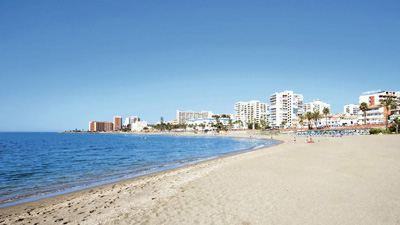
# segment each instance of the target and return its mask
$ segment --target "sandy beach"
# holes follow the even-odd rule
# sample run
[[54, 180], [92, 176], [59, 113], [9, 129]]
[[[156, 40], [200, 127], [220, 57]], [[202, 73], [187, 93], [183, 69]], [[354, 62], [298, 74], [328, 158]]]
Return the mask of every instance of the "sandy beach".
[[184, 167], [54, 197], [0, 209], [0, 224], [400, 224], [400, 135], [386, 135], [315, 138], [318, 142], [310, 144], [304, 142], [305, 138], [299, 138], [294, 142], [293, 137], [281, 135], [273, 137], [284, 142], [276, 146], [207, 161]]

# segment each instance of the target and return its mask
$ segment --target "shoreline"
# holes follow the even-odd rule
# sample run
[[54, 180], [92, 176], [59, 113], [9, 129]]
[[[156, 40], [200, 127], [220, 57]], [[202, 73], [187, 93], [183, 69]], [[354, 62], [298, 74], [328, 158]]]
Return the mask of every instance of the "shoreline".
[[[235, 155], [258, 150], [260, 149], [272, 147], [280, 144], [281, 143], [278, 139], [273, 141], [278, 141], [278, 143], [265, 147], [260, 147], [253, 149], [248, 149], [237, 152], [233, 152], [221, 154], [216, 156], [211, 156], [204, 158], [195, 158], [191, 159], [184, 163], [176, 163], [169, 166], [165, 166], [165, 168], [158, 168], [127, 176], [127, 178], [115, 178], [107, 180], [97, 182], [93, 182], [92, 184], [82, 186], [78, 186], [68, 189], [60, 190], [60, 191], [36, 195], [8, 202], [4, 202], [0, 204], [0, 210], [3, 209], [20, 205], [28, 204], [34, 202], [65, 195], [71, 194], [93, 188], [99, 187], [124, 181], [128, 181], [145, 176], [161, 173], [166, 171], [173, 170], [216, 159]], [[201, 137], [228, 138], [250, 139], [253, 137], [229, 136], [225, 135], [189, 134], [185, 132], [177, 134], [173, 133], [151, 133], [150, 135], [182, 136]], [[103, 133], [107, 134], [140, 135], [146, 135], [149, 133], [123, 133], [117, 132], [111, 133]], [[269, 141], [265, 138], [258, 138], [257, 139]]]
[[400, 220], [400, 212], [396, 209], [400, 208], [400, 135], [369, 135], [371, 136], [316, 137], [317, 142], [312, 144], [304, 143], [305, 138], [297, 137], [297, 144], [291, 136], [279, 136], [281, 143], [270, 147], [218, 158], [191, 165], [84, 190], [64, 195], [0, 209], [0, 224], [25, 224], [29, 223], [50, 224], [199, 224], [397, 224]]

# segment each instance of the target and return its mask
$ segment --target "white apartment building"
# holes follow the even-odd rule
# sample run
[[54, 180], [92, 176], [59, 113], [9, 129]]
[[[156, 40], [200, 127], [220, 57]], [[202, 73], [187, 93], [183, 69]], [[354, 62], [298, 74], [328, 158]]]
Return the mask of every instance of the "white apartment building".
[[285, 127], [290, 127], [294, 126], [297, 120], [298, 115], [302, 115], [304, 111], [303, 110], [303, 95], [293, 93], [293, 91], [286, 91], [278, 93], [277, 92], [270, 96], [270, 117], [271, 123], [273, 127], [280, 127], [283, 121], [286, 123]]
[[[386, 91], [369, 91], [371, 92], [366, 92], [362, 94], [359, 98], [359, 103], [366, 102], [368, 105], [368, 109], [366, 112], [366, 120], [367, 124], [381, 124], [385, 123], [387, 114], [386, 108], [381, 105], [381, 101], [389, 97], [393, 98], [399, 102], [400, 98], [400, 92]], [[361, 125], [364, 121], [364, 113], [360, 110], [358, 113], [358, 120]], [[395, 115], [399, 114], [399, 107], [390, 109], [390, 115]]]
[[140, 119], [136, 116], [130, 116], [126, 118], [123, 125], [127, 127], [128, 125], [134, 123], [138, 121], [140, 121]]
[[330, 104], [324, 102], [320, 100], [314, 100], [313, 102], [305, 103], [304, 106], [304, 112], [320, 112], [318, 113], [323, 114], [323, 109], [326, 108], [330, 109]]
[[178, 124], [181, 124], [186, 123], [187, 120], [203, 118], [211, 118], [213, 114], [211, 111], [203, 111], [199, 112], [189, 111], [181, 111], [177, 110], [177, 119], [176, 119]]
[[267, 123], [269, 123], [269, 109], [268, 104], [255, 100], [251, 100], [253, 101], [245, 102], [237, 102], [234, 107], [235, 109], [234, 119], [238, 121], [240, 120], [246, 126], [247, 123], [253, 123], [257, 122], [258, 123], [262, 120], [266, 120]]
[[353, 104], [348, 104], [350, 105], [345, 105], [344, 108], [343, 114], [347, 116], [357, 116], [359, 111], [359, 105]]

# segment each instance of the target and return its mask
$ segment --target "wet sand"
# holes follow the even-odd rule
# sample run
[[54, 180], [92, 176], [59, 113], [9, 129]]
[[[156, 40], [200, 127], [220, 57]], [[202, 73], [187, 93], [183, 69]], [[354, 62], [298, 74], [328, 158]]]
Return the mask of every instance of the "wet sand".
[[284, 140], [282, 144], [272, 147], [211, 160], [193, 165], [92, 188], [72, 193], [0, 209], [0, 224], [400, 224], [400, 135], [378, 135], [374, 136], [357, 136], [337, 138], [316, 138], [319, 142], [312, 144], [304, 143], [305, 138], [298, 138], [295, 144], [291, 136], [274, 136], [274, 138]]

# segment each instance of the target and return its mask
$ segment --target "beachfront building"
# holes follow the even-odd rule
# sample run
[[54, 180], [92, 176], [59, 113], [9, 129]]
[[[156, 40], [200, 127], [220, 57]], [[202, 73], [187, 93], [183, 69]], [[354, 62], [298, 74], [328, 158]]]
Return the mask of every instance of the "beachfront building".
[[260, 123], [261, 120], [265, 120], [268, 125], [270, 121], [269, 112], [269, 108], [268, 104], [255, 100], [251, 100], [253, 101], [245, 102], [237, 102], [234, 107], [235, 109], [234, 119], [241, 122], [243, 126], [243, 127], [247, 127], [248, 122], [249, 123]]
[[[390, 112], [387, 112], [385, 107], [381, 106], [381, 100], [391, 97], [399, 102], [400, 98], [400, 92], [388, 91], [372, 91], [368, 92], [364, 92], [359, 98], [359, 103], [366, 102], [368, 106], [368, 110], [366, 112], [366, 124], [385, 124], [387, 114], [392, 115], [399, 115], [399, 107], [391, 108]], [[363, 124], [364, 120], [364, 113], [360, 110], [358, 113], [358, 119], [360, 124]]]
[[348, 104], [350, 105], [345, 105], [344, 108], [343, 114], [347, 116], [357, 116], [359, 111], [359, 105], [355, 104]]
[[111, 122], [106, 122], [93, 121], [89, 122], [89, 132], [102, 132], [113, 131], [113, 123]]
[[[358, 117], [357, 115], [353, 116], [348, 116], [341, 114], [343, 113], [337, 113], [339, 114], [334, 114], [321, 117], [321, 118], [316, 124], [318, 128], [325, 127], [330, 127], [347, 126], [351, 126], [358, 125]], [[313, 121], [312, 127], [315, 127], [315, 122]]]
[[140, 118], [136, 116], [130, 116], [126, 118], [124, 124], [125, 128], [126, 127], [130, 126], [130, 124], [134, 123], [141, 120], [140, 119]]
[[[217, 120], [214, 116], [213, 118], [203, 118], [187, 120], [186, 123], [187, 125], [191, 125], [196, 126], [196, 129], [199, 130], [203, 129], [204, 126], [204, 130], [211, 129], [213, 129], [213, 126], [217, 124]], [[235, 129], [235, 121], [227, 117], [221, 117], [217, 119], [223, 126], [227, 126], [228, 128], [232, 123], [232, 128]]]
[[323, 114], [323, 109], [326, 108], [330, 109], [330, 104], [324, 102], [320, 100], [315, 100], [312, 102], [304, 103], [304, 112], [320, 112], [318, 113]]
[[281, 127], [283, 121], [284, 125], [285, 123], [285, 127], [291, 127], [298, 124], [296, 124], [298, 115], [303, 115], [303, 94], [296, 94], [289, 90], [279, 93], [277, 92], [270, 96], [270, 120], [272, 127]]
[[211, 111], [203, 111], [199, 112], [189, 111], [181, 111], [177, 110], [177, 119], [176, 119], [178, 124], [182, 124], [186, 123], [187, 120], [203, 118], [211, 118], [213, 114]]
[[113, 121], [114, 121], [113, 124], [114, 131], [116, 131], [121, 130], [122, 124], [122, 117], [120, 116], [114, 116]]
[[148, 126], [148, 125], [147, 121], [142, 121], [139, 120], [135, 121], [136, 122], [130, 124], [131, 130], [132, 131], [134, 132], [141, 131], [146, 127]]

